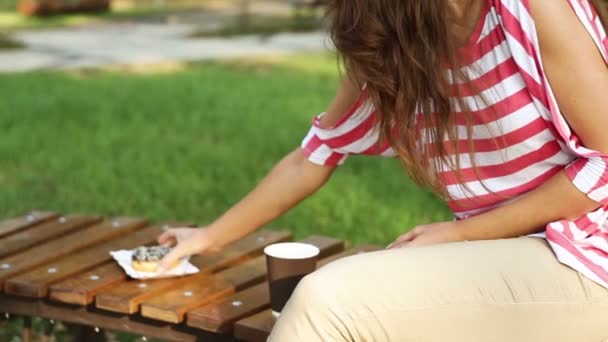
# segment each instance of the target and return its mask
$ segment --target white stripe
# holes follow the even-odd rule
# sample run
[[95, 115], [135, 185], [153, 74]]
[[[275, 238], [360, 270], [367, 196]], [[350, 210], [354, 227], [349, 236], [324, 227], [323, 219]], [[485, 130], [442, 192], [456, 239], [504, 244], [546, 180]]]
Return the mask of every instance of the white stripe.
[[[492, 87], [482, 91], [480, 95], [472, 96], [466, 96], [462, 98], [462, 101], [470, 111], [478, 111], [486, 109], [492, 105], [506, 99], [523, 89], [527, 87], [522, 77], [519, 73], [517, 73], [506, 78]], [[463, 111], [457, 98], [451, 98], [452, 105], [455, 111], [459, 112]]]
[[587, 193], [599, 182], [606, 168], [606, 162], [599, 158], [589, 158], [587, 163], [585, 165], [576, 175], [572, 183], [582, 192]]
[[549, 242], [559, 261], [564, 264], [567, 265], [576, 270], [588, 278], [592, 280], [605, 287], [608, 287], [607, 283], [603, 281], [583, 264], [573, 255], [568, 251], [556, 243], [549, 240]]
[[478, 42], [485, 38], [487, 36], [498, 26], [499, 26], [499, 22], [494, 19], [497, 17], [497, 13], [495, 8], [496, 7], [492, 6], [489, 12], [486, 16], [484, 20], [484, 25], [481, 32]]
[[[495, 121], [486, 124], [472, 125], [472, 137], [475, 139], [490, 139], [498, 136], [502, 136], [515, 131], [526, 126], [535, 120], [539, 118], [539, 114], [536, 109], [536, 107], [532, 102], [523, 107]], [[458, 137], [461, 139], [467, 139], [467, 125], [456, 125], [455, 129]]]
[[489, 193], [485, 186], [494, 192], [498, 192], [516, 188], [535, 179], [548, 171], [553, 165], [564, 165], [571, 157], [564, 153], [559, 153], [547, 159], [541, 163], [537, 163], [506, 176], [497, 177], [484, 179], [482, 184], [479, 180], [464, 183], [464, 187], [458, 184], [448, 186], [447, 189], [453, 199], [457, 200], [470, 198], [469, 192], [464, 189], [468, 189], [477, 196], [481, 196]]
[[588, 197], [597, 202], [604, 203], [608, 197], [608, 183], [604, 185], [595, 190], [588, 194]]
[[336, 149], [336, 151], [343, 153], [347, 153], [358, 154], [366, 150], [374, 145], [378, 143], [380, 134], [379, 129], [374, 129], [370, 130], [362, 137], [358, 140], [354, 141], [348, 145]]
[[332, 129], [324, 129], [316, 126], [316, 134], [323, 140], [329, 139], [343, 135], [353, 130], [368, 118], [374, 111], [374, 107], [372, 103], [371, 99], [366, 99], [351, 117], [347, 120], [338, 126]]
[[[461, 68], [461, 72], [465, 74], [468, 79], [472, 81], [481, 77], [489, 72], [491, 72], [500, 64], [511, 58], [507, 41], [503, 40], [501, 43], [493, 47], [490, 51], [468, 66]], [[446, 68], [445, 73], [450, 84], [461, 84], [466, 83], [467, 80], [457, 80], [453, 83], [452, 71]]]
[[[607, 54], [602, 45], [600, 38], [596, 35], [590, 19], [592, 15], [590, 12], [586, 14], [585, 9], [578, 1], [568, 0], [572, 5], [577, 16], [584, 26], [595, 43], [599, 50], [605, 61], [608, 57], [607, 58]], [[600, 24], [599, 28], [603, 27]]]
[[[497, 165], [501, 165], [516, 159], [522, 156], [535, 151], [547, 143], [556, 139], [548, 128], [533, 136], [519, 143], [511, 145], [505, 148], [492, 151], [474, 153], [475, 165], [478, 167]], [[559, 165], [565, 166], [572, 162], [576, 157], [568, 151], [563, 150], [558, 153], [563, 155], [559, 164], [547, 164], [546, 160], [542, 161], [536, 164], [544, 164], [549, 168]], [[460, 153], [459, 157], [461, 169], [473, 167], [469, 153]], [[442, 171], [449, 171], [449, 167], [445, 166]], [[455, 156], [451, 156], [454, 162]]]

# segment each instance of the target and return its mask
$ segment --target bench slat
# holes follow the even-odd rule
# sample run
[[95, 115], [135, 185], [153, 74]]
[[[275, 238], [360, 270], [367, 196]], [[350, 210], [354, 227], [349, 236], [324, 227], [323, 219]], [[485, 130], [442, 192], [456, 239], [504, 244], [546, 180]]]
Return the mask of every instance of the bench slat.
[[[173, 323], [178, 323], [182, 322], [187, 311], [209, 303], [214, 300], [233, 294], [238, 291], [266, 280], [266, 257], [262, 255], [244, 263], [218, 273], [204, 280], [191, 281], [171, 291], [156, 297], [141, 304], [141, 314], [145, 317]], [[312, 237], [302, 242], [314, 244], [320, 249], [322, 257], [344, 249], [344, 242], [333, 238], [319, 237]]]
[[138, 228], [145, 224], [145, 220], [134, 218], [116, 218], [93, 225], [57, 239], [48, 242], [39, 246], [33, 251], [25, 251], [0, 260], [0, 286], [3, 287], [6, 280], [17, 275], [39, 266], [53, 262], [61, 257], [69, 255], [77, 251], [122, 235]]
[[95, 306], [101, 309], [115, 312], [132, 314], [138, 312], [140, 303], [179, 286], [190, 281], [201, 281], [210, 274], [228, 266], [236, 264], [261, 252], [266, 245], [291, 239], [291, 233], [274, 231], [260, 231], [249, 235], [225, 247], [221, 252], [207, 256], [194, 256], [190, 259], [191, 263], [198, 267], [200, 272], [194, 275], [177, 278], [159, 279], [140, 281], [135, 280], [123, 282], [107, 290], [99, 292], [95, 297]]
[[[135, 231], [123, 237], [93, 246], [61, 259], [43, 266], [35, 268], [25, 273], [16, 276], [7, 280], [5, 284], [5, 289], [7, 293], [15, 295], [41, 298], [46, 297], [50, 284], [54, 283], [85, 270], [99, 265], [112, 259], [109, 251], [124, 249], [131, 249], [141, 245], [145, 245], [154, 244], [158, 235], [162, 233], [164, 224], [147, 227]], [[48, 272], [49, 269], [54, 269], [53, 273]]]
[[58, 216], [55, 212], [47, 212], [33, 211], [23, 216], [4, 220], [0, 221], [0, 238], [8, 235], [22, 230], [41, 223], [54, 218]]
[[101, 217], [97, 217], [78, 215], [70, 215], [64, 217], [48, 220], [39, 224], [12, 234], [0, 239], [0, 258], [23, 251], [34, 246], [62, 236], [95, 223], [101, 221]]
[[[187, 325], [193, 327], [208, 331], [219, 333], [227, 333], [232, 331], [234, 323], [239, 320], [252, 315], [263, 310], [270, 308], [270, 302], [267, 281], [263, 283], [220, 300], [193, 310], [187, 313]], [[381, 249], [381, 246], [369, 245], [360, 245], [342, 252], [319, 260], [318, 268], [337, 259], [365, 252], [369, 252]]]
[[105, 263], [86, 272], [70, 277], [50, 286], [49, 291], [49, 297], [51, 300], [69, 304], [83, 305], [88, 305], [92, 303], [96, 294], [109, 288], [118, 285], [127, 279], [127, 276], [122, 269], [115, 261]]
[[[52, 300], [69, 304], [87, 305], [92, 303], [96, 294], [106, 290], [111, 286], [116, 286], [127, 280], [127, 276], [119, 265], [116, 262], [112, 261], [92, 268], [88, 271], [73, 275], [65, 279], [53, 284], [49, 288], [49, 298]], [[172, 222], [168, 222], [162, 225], [163, 229], [174, 227], [191, 227], [194, 225], [190, 224]]]

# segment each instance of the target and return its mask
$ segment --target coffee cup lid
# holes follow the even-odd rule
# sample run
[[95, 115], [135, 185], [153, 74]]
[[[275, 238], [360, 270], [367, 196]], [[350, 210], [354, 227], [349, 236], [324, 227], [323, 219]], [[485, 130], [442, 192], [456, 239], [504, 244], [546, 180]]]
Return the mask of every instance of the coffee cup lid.
[[320, 251], [319, 248], [311, 244], [304, 243], [290, 242], [282, 243], [273, 244], [268, 246], [264, 249], [264, 253], [268, 255], [276, 258], [289, 259], [304, 259], [313, 257], [319, 254]]

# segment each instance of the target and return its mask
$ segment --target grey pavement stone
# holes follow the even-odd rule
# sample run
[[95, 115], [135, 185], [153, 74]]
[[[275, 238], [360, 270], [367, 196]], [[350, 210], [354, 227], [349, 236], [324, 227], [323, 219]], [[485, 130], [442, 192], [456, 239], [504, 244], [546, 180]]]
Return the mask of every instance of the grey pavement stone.
[[74, 69], [88, 67], [166, 62], [181, 62], [274, 54], [283, 54], [322, 51], [327, 50], [330, 45], [324, 32], [273, 35], [269, 37], [253, 36], [246, 36], [230, 38], [192, 38], [188, 36], [199, 27], [192, 24], [136, 23], [119, 23], [79, 28], [59, 29], [39, 31], [23, 31], [15, 34], [15, 38], [27, 46], [23, 50], [0, 52], [0, 72], [14, 72], [39, 69]]

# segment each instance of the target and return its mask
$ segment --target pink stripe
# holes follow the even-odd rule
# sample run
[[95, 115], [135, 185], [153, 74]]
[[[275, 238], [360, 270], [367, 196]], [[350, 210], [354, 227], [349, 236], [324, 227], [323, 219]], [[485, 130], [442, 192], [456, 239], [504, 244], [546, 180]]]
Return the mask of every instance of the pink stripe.
[[324, 143], [334, 149], [343, 147], [354, 143], [361, 139], [370, 131], [374, 128], [375, 120], [375, 113], [373, 113], [368, 117], [356, 127], [342, 135], [332, 138], [325, 140]]
[[480, 95], [478, 94], [497, 85], [509, 77], [517, 73], [519, 68], [511, 57], [509, 59], [498, 65], [480, 77], [467, 83], [461, 84], [455, 84], [450, 86], [450, 95], [463, 97]]
[[342, 159], [346, 155], [335, 152], [333, 152], [330, 156], [325, 162], [324, 164], [327, 166], [337, 166]]
[[473, 64], [479, 60], [485, 55], [491, 52], [495, 48], [504, 42], [506, 38], [501, 26], [497, 24], [488, 35], [483, 38], [475, 49], [470, 49], [463, 51], [461, 51], [461, 55], [459, 57], [459, 67], [469, 66], [469, 65]]
[[[528, 89], [524, 88], [518, 92], [486, 108], [476, 111], [471, 111], [471, 119], [473, 125], [485, 125], [489, 124], [514, 113], [532, 102]], [[454, 114], [455, 125], [466, 125], [467, 123], [465, 113], [459, 112]]]
[[[480, 178], [476, 176], [474, 168], [466, 168], [461, 170], [462, 181], [466, 182], [501, 177], [505, 177], [522, 170], [537, 163], [539, 163], [551, 157], [560, 152], [560, 145], [554, 140], [548, 142], [538, 149], [505, 163], [498, 164], [494, 165], [477, 167], [477, 172]], [[440, 174], [447, 186], [461, 183], [458, 178], [456, 172], [450, 171]]]
[[605, 269], [598, 265], [594, 263], [579, 250], [575, 247], [574, 243], [570, 241], [562, 234], [559, 231], [548, 228], [546, 231], [548, 240], [558, 245], [566, 250], [576, 258], [580, 262], [584, 265], [604, 282], [608, 282], [608, 273]]
[[340, 126], [353, 116], [360, 108], [363, 104], [366, 99], [367, 99], [368, 95], [367, 91], [363, 90], [359, 96], [356, 101], [351, 107], [341, 118], [337, 123], [330, 127], [321, 127], [320, 122], [320, 116], [318, 116], [313, 119], [313, 124], [317, 127], [323, 129], [334, 129]]
[[[497, 138], [479, 139], [473, 139], [472, 144], [474, 150], [470, 152], [491, 152], [510, 147], [510, 146], [518, 144], [527, 140], [547, 129], [547, 122], [542, 117], [538, 117], [533, 121], [518, 129], [503, 135]], [[469, 152], [469, 144], [467, 139], [461, 139], [456, 142], [458, 145], [458, 151], [465, 153]], [[445, 146], [448, 155], [452, 155], [457, 152], [455, 147], [451, 144]], [[436, 153], [431, 156], [436, 158]]]
[[539, 176], [530, 181], [515, 187], [492, 194], [488, 194], [477, 196], [474, 198], [468, 198], [457, 200], [451, 200], [447, 202], [449, 206], [454, 212], [459, 212], [483, 209], [485, 207], [495, 205], [502, 202], [506, 199], [513, 198], [530, 191], [538, 187], [563, 169], [561, 166], [556, 166], [548, 170]]

